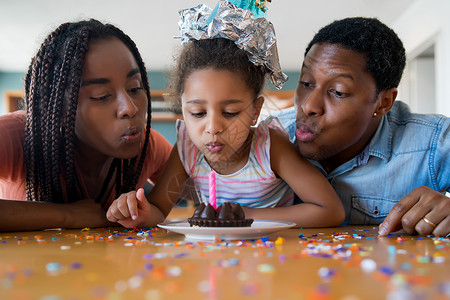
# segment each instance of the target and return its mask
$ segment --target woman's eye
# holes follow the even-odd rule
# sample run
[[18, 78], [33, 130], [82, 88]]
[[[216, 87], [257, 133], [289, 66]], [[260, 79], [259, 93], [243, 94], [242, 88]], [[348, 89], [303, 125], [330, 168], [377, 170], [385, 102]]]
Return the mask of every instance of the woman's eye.
[[108, 94], [103, 96], [97, 97], [90, 97], [91, 100], [98, 101], [102, 101], [107, 99], [110, 95]]
[[135, 87], [137, 88], [132, 88], [128, 90], [132, 93], [137, 93], [145, 89], [141, 87]]

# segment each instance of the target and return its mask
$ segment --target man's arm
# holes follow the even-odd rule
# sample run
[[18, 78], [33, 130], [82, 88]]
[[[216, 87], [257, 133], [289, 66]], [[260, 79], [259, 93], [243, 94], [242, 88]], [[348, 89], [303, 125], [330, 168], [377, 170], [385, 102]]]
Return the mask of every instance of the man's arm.
[[418, 233], [424, 235], [433, 234], [437, 236], [445, 236], [450, 234], [450, 198], [449, 198], [430, 188], [423, 186], [416, 189], [398, 202], [394, 206], [379, 228], [379, 235], [386, 235], [390, 233], [401, 229], [410, 234]]
[[101, 206], [92, 200], [82, 200], [68, 204], [62, 204], [22, 201], [5, 200], [0, 200], [0, 232], [11, 231], [22, 231], [41, 230], [51, 228], [72, 228], [95, 227], [113, 226], [117, 224], [107, 221], [105, 212]]

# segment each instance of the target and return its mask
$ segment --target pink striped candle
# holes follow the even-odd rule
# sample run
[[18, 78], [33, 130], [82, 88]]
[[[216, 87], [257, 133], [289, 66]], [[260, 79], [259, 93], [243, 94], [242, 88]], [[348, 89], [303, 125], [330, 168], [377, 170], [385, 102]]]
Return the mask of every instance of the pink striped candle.
[[209, 177], [209, 204], [215, 209], [217, 208], [216, 199], [216, 175], [214, 171], [211, 171], [209, 174], [208, 179]]

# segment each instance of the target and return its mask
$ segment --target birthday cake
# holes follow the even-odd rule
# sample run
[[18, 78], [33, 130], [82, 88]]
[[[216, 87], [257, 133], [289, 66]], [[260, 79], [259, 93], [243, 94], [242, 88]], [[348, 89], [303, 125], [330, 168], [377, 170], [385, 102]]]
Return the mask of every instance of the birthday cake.
[[229, 203], [225, 203], [218, 206], [216, 211], [213, 206], [209, 204], [201, 203], [194, 212], [193, 216], [187, 220], [191, 226], [208, 227], [250, 227], [253, 222], [253, 219], [246, 219], [244, 212], [239, 204], [232, 205]]

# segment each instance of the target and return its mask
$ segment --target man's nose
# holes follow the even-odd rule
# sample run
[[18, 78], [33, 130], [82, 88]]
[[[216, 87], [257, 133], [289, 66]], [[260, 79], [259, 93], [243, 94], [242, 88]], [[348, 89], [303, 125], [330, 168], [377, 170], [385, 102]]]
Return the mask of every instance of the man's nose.
[[321, 90], [317, 88], [315, 88], [307, 94], [302, 96], [305, 97], [299, 101], [300, 106], [304, 113], [304, 114], [308, 116], [321, 115], [324, 113], [324, 107], [323, 94]]

